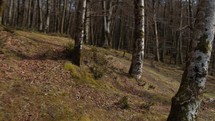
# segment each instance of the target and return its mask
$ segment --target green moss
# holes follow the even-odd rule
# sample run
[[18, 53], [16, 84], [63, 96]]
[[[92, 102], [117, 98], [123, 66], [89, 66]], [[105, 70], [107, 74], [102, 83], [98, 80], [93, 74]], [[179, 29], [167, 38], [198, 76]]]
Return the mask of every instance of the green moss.
[[65, 45], [65, 49], [69, 52], [72, 53], [74, 48], [74, 44], [71, 42], [70, 42]]
[[91, 121], [90, 117], [88, 117], [90, 116], [86, 114], [82, 116], [81, 116], [79, 120], [80, 121]]
[[64, 64], [64, 69], [65, 69], [71, 72], [72, 77], [76, 79], [80, 82], [84, 84], [88, 84], [92, 85], [97, 86], [99, 85], [95, 79], [94, 81], [92, 74], [91, 74], [85, 70], [81, 70], [78, 66], [76, 66], [69, 62], [68, 62]]
[[41, 114], [42, 119], [48, 121], [65, 121], [70, 119], [73, 115], [72, 110], [67, 107], [61, 104], [51, 103], [52, 104], [43, 105]]
[[210, 43], [207, 39], [208, 39], [208, 35], [204, 34], [199, 40], [200, 41], [197, 46], [197, 49], [203, 52], [204, 53], [206, 53], [212, 50], [212, 47]]
[[91, 49], [92, 52], [98, 52], [98, 50], [96, 46], [93, 46]]
[[85, 71], [84, 70], [81, 74], [82, 78], [81, 81], [85, 83], [86, 82], [89, 84], [96, 86], [99, 86], [98, 82], [92, 78], [94, 77], [89, 73]]
[[[23, 116], [28, 116], [27, 110], [28, 111], [29, 109], [29, 114], [33, 116], [31, 117], [35, 117], [34, 113], [35, 114], [37, 114], [39, 119], [36, 120], [53, 121], [64, 121], [68, 120], [73, 116], [73, 112], [72, 111], [69, 107], [67, 103], [64, 102], [64, 97], [60, 95], [57, 95], [57, 89], [48, 89], [49, 91], [41, 89], [39, 89], [45, 87], [42, 85], [37, 85], [31, 84], [25, 81], [14, 80], [9, 89], [1, 98], [0, 106], [1, 104], [2, 106], [0, 109], [0, 120], [15, 120], [19, 119], [21, 120]], [[13, 102], [8, 101], [8, 97], [9, 98], [13, 99]], [[2, 101], [3, 103], [5, 105], [2, 105]]]
[[73, 77], [77, 79], [81, 79], [81, 75], [78, 71], [78, 66], [76, 66], [71, 63], [68, 62], [64, 64], [64, 69], [70, 71], [72, 76]]
[[144, 38], [144, 32], [142, 30], [140, 36], [142, 38]]
[[108, 63], [104, 53], [103, 52], [102, 50], [101, 52], [99, 48], [99, 51], [96, 47], [92, 47], [90, 50], [84, 50], [82, 53], [83, 57], [82, 55], [84, 61], [86, 65], [88, 65], [92, 74], [94, 78], [95, 79], [97, 80], [103, 77], [107, 71], [107, 65]]
[[215, 98], [215, 94], [212, 92], [206, 92], [203, 94], [204, 98], [212, 98], [210, 97]]

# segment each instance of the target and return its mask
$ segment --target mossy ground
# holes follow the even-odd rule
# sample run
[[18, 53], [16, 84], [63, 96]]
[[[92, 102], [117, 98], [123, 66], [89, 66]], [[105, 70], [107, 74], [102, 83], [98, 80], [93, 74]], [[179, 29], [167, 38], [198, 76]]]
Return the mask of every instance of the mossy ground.
[[[154, 63], [153, 67], [150, 60], [145, 60], [144, 67], [143, 78], [138, 81], [132, 78], [127, 74], [130, 63], [131, 55], [127, 53], [123, 57], [123, 52], [114, 50], [88, 46], [84, 46], [82, 57], [82, 66], [78, 67], [72, 64], [68, 55], [65, 51], [65, 45], [74, 43], [71, 39], [57, 36], [50, 36], [34, 32], [15, 31], [14, 33], [0, 31], [1, 41], [0, 58], [0, 121], [20, 120], [41, 121], [126, 121], [165, 121], [170, 110], [171, 98], [177, 91], [181, 79], [182, 71], [180, 67], [161, 63]], [[200, 120], [211, 120], [215, 119], [214, 111], [215, 107], [214, 103], [206, 102], [210, 98], [215, 98], [214, 87], [214, 82], [215, 78], [210, 76], [208, 80], [206, 91], [204, 95], [205, 102], [200, 111]], [[121, 101], [130, 108], [121, 108], [122, 104], [117, 104]], [[122, 100], [124, 96], [127, 100]]]

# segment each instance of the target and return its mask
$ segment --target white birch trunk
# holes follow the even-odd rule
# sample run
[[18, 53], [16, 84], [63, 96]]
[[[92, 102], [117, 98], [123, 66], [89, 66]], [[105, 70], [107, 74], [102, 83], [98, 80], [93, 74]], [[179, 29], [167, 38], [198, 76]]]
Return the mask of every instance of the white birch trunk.
[[104, 24], [104, 40], [105, 38], [104, 42], [103, 47], [108, 47], [110, 46], [111, 38], [110, 33], [110, 29], [112, 14], [113, 9], [112, 8], [112, 0], [108, 0], [107, 2], [107, 0], [103, 0], [103, 6], [104, 16], [103, 20]]
[[157, 1], [155, 1], [153, 0], [153, 18], [154, 26], [155, 40], [155, 46], [156, 44], [155, 49], [155, 60], [159, 62], [160, 60], [159, 45], [159, 38], [158, 31], [157, 18], [156, 9]]
[[129, 74], [133, 76], [137, 79], [140, 79], [142, 74], [143, 67], [144, 51], [144, 0], [134, 0], [134, 4], [135, 8], [134, 7], [135, 19], [135, 24], [134, 41], [132, 57], [132, 60], [129, 72]]
[[12, 12], [13, 8], [13, 2], [15, 1], [11, 0], [7, 2], [9, 2], [9, 11], [8, 15], [9, 13], [8, 18], [8, 22], [10, 26], [12, 23], [12, 14], [13, 10]]
[[46, 20], [45, 33], [47, 33], [49, 28], [50, 22], [50, 18], [51, 4], [51, 0], [47, 0], [47, 13]]
[[31, 21], [31, 12], [32, 6], [31, 8], [32, 4], [32, 0], [27, 1], [29, 2], [28, 5], [28, 14], [27, 19], [28, 27], [30, 27]]
[[194, 33], [192, 46], [190, 56], [185, 70], [183, 75], [180, 87], [177, 93], [172, 99], [172, 106], [168, 119], [168, 121], [196, 121], [197, 119], [197, 115], [202, 99], [203, 90], [205, 89], [205, 85], [208, 72], [209, 63], [211, 55], [212, 49], [212, 45], [214, 38], [215, 13], [215, 0], [201, 0], [199, 3], [197, 16], [196, 17], [196, 21], [194, 27]]
[[85, 25], [85, 42], [89, 44], [90, 34], [90, 0], [87, 0], [86, 11], [85, 10], [86, 14]]

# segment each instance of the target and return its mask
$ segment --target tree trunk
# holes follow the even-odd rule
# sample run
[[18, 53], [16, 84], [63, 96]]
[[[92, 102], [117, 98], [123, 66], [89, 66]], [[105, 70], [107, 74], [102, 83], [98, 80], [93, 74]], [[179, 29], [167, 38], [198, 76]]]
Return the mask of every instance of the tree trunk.
[[103, 47], [109, 47], [110, 45], [111, 38], [110, 33], [110, 28], [112, 12], [112, 1], [110, 0], [108, 2], [105, 0], [103, 0], [103, 7], [104, 15], [103, 19], [104, 31], [104, 42]]
[[178, 50], [177, 48], [178, 51], [177, 52], [179, 56], [178, 55], [179, 59], [179, 63], [182, 64], [183, 64], [183, 50], [182, 45], [183, 47], [182, 38], [182, 31], [184, 30], [181, 30], [183, 26], [183, 1], [181, 1], [181, 5], [180, 20], [180, 25], [179, 29], [180, 27], [179, 33], [178, 46], [177, 45]]
[[86, 15], [85, 24], [85, 32], [84, 41], [85, 43], [89, 43], [89, 38], [90, 40], [89, 36], [90, 37], [89, 33], [90, 35], [89, 31], [90, 33], [90, 0], [87, 0], [86, 10], [86, 14], [84, 15]]
[[82, 42], [83, 44], [84, 31], [83, 26], [84, 28], [85, 15], [87, 0], [81, 0], [80, 2], [79, 0], [77, 11], [76, 22], [76, 26], [75, 33], [76, 31], [75, 39], [75, 43], [73, 55], [73, 63], [78, 66], [82, 65], [81, 64], [80, 60], [81, 58]]
[[214, 49], [212, 53], [212, 70], [214, 70], [215, 68], [215, 50], [213, 45], [213, 49]]
[[36, 12], [35, 12], [37, 9], [37, 3], [38, 5], [37, 1], [33, 0], [33, 8], [31, 12], [32, 12], [32, 18], [30, 27], [32, 28], [36, 27], [35, 26]]
[[144, 0], [134, 0], [134, 7], [135, 21], [135, 25], [134, 40], [133, 47], [132, 60], [129, 72], [130, 75], [135, 77], [136, 79], [140, 79], [142, 75], [143, 66], [144, 52]]
[[94, 35], [94, 29], [93, 24], [94, 26], [91, 15], [90, 17], [90, 44], [93, 45], [95, 44]]
[[49, 28], [50, 22], [50, 18], [51, 4], [51, 0], [47, 0], [47, 10], [46, 21], [46, 25], [44, 31], [46, 33], [47, 33]]
[[192, 6], [193, 0], [188, 0], [188, 5], [189, 3], [188, 8], [188, 17], [189, 15], [188, 20], [188, 24], [190, 29], [189, 34], [189, 39], [187, 42], [186, 59], [187, 60], [188, 60], [189, 52], [190, 52], [190, 48], [192, 41], [191, 31], [193, 31], [193, 13]]
[[172, 99], [172, 105], [170, 113], [168, 119], [168, 121], [196, 121], [197, 119], [197, 115], [202, 99], [202, 95], [205, 88], [206, 79], [208, 72], [208, 68], [211, 55], [212, 47], [212, 45], [214, 38], [215, 10], [215, 1], [213, 0], [201, 0], [199, 3], [194, 30], [193, 42], [190, 55], [185, 71], [184, 71], [180, 87], [177, 93]]
[[[147, 43], [151, 42], [149, 40], [149, 16], [146, 14], [145, 15], [145, 22], [144, 20], [145, 24], [144, 26], [146, 31], [144, 33], [145, 47], [145, 55], [144, 53], [145, 58], [148, 58], [149, 52], [149, 44]], [[149, 13], [148, 12], [148, 8], [146, 5], [144, 9], [145, 13]], [[147, 3], [147, 1], [143, 1], [145, 2], [144, 5], [148, 4]]]
[[63, 13], [61, 21], [61, 31], [59, 32], [64, 33], [64, 28], [65, 18], [66, 12], [68, 1], [69, 0], [64, 0], [63, 11]]
[[32, 0], [29, 0], [28, 9], [28, 20], [27, 18], [28, 27], [30, 27], [31, 23], [31, 18], [32, 4]]
[[112, 39], [111, 34], [111, 22], [113, 11], [113, 4], [112, 0], [109, 0], [108, 3], [108, 9], [107, 13], [108, 11], [107, 22], [107, 27], [106, 34], [108, 41], [108, 45], [110, 48], [111, 44], [111, 37]]
[[61, 11], [61, 7], [62, 3], [61, 2], [63, 1], [59, 0], [61, 1], [57, 0], [57, 6], [56, 4], [57, 8], [56, 6], [57, 11], [56, 9], [57, 17], [57, 26], [56, 27], [57, 33], [60, 33], [61, 31], [61, 22], [62, 18]]
[[103, 17], [103, 21], [104, 35], [103, 33], [104, 37], [104, 42], [103, 47], [108, 47], [108, 39], [106, 35], [107, 31], [107, 11], [106, 13], [107, 10], [106, 3], [107, 5], [106, 0], [103, 0], [102, 4], [104, 16]]
[[3, 12], [4, 0], [0, 0], [0, 25], [2, 25], [2, 16]]
[[[21, 14], [20, 9], [20, 0], [17, 0], [17, 17], [16, 26], [19, 26], [20, 12]], [[36, 13], [36, 12], [35, 11], [35, 13]]]
[[39, 31], [42, 31], [43, 29], [43, 18], [42, 13], [41, 0], [38, 0], [38, 6], [39, 20]]
[[[166, 35], [166, 30], [167, 32], [166, 27], [166, 26], [164, 23], [163, 28], [163, 41], [162, 46], [161, 59], [162, 62], [165, 62], [166, 46], [166, 38], [167, 40]], [[166, 18], [166, 5], [165, 3], [164, 10], [163, 18]]]
[[69, 36], [70, 32], [71, 28], [70, 28], [73, 22], [72, 23], [73, 18], [72, 20], [73, 17], [72, 8], [73, 1], [70, 1], [69, 6], [68, 18], [68, 22], [66, 31], [66, 35], [67, 33]]
[[21, 12], [22, 16], [22, 27], [25, 27], [26, 23], [26, 0], [23, 0], [22, 3], [22, 14]]
[[156, 18], [157, 20], [156, 9], [155, 11], [156, 7], [156, 1], [153, 0], [153, 16], [154, 26], [155, 40], [155, 60], [159, 62], [160, 61], [159, 46], [159, 38], [158, 31], [157, 22]]
[[13, 2], [15, 1], [11, 0], [7, 2], [9, 2], [9, 11], [8, 15], [9, 13], [8, 18], [8, 24], [11, 25], [12, 23], [12, 18], [13, 6]]
[[54, 13], [54, 18], [53, 16], [54, 20], [54, 24], [52, 25], [54, 25], [53, 30], [53, 32], [57, 32], [57, 23], [58, 17], [57, 19], [58, 14], [57, 7], [57, 0], [54, 0], [54, 6], [52, 7], [54, 7], [52, 12]]

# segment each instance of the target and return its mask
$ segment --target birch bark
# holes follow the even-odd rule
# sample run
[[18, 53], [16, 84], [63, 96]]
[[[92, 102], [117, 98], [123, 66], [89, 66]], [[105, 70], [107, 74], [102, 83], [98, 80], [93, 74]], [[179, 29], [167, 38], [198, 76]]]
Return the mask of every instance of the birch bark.
[[135, 19], [135, 27], [134, 38], [133, 51], [132, 56], [132, 60], [129, 72], [130, 75], [135, 77], [136, 79], [140, 79], [142, 74], [143, 67], [144, 49], [144, 0], [134, 0], [134, 4], [135, 8], [134, 7]]
[[198, 7], [198, 11], [196, 16], [196, 20], [194, 26], [194, 32], [192, 44], [191, 49], [192, 50], [189, 57], [185, 71], [184, 71], [180, 87], [177, 93], [172, 99], [172, 105], [170, 113], [167, 121], [196, 121], [197, 119], [197, 114], [201, 104], [203, 91], [205, 87], [206, 79], [208, 72], [209, 63], [211, 55], [212, 49], [212, 45], [214, 38], [215, 13], [215, 0], [201, 0], [199, 3]]

